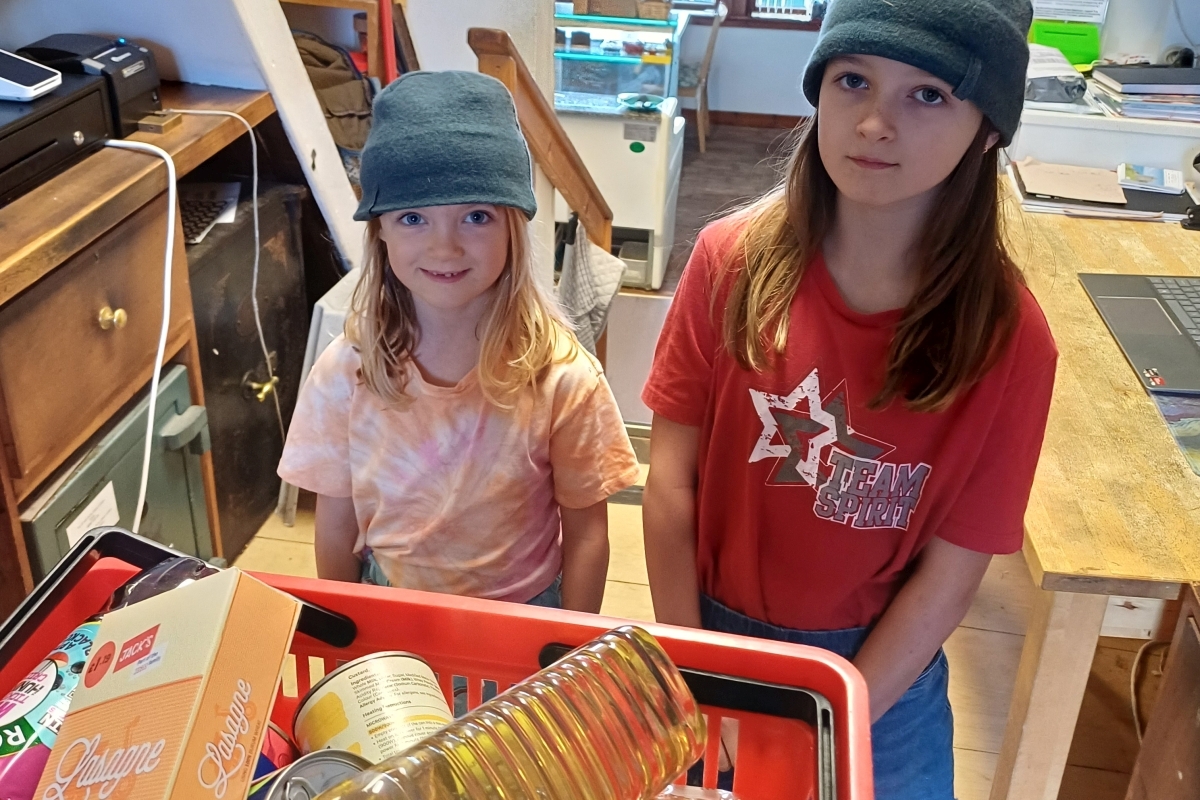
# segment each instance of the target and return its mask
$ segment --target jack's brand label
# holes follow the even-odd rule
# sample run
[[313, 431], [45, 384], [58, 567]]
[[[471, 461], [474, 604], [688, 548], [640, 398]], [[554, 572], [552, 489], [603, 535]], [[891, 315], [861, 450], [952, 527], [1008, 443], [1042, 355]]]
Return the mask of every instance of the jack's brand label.
[[122, 647], [113, 672], [118, 672], [131, 664], [138, 663], [152, 656], [153, 650], [159, 627], [155, 625], [143, 633], [126, 642]]
[[244, 800], [299, 611], [299, 602], [234, 569], [228, 570], [105, 615], [77, 695], [32, 800]]
[[76, 629], [22, 681], [0, 700], [0, 797], [9, 800], [30, 800], [34, 795], [40, 777], [54, 746], [92, 647], [99, 622], [88, 622]]
[[430, 666], [422, 659], [407, 653], [378, 653], [348, 663], [328, 675], [308, 693], [299, 706], [294, 728], [297, 742], [302, 752], [308, 753], [327, 748], [346, 750], [376, 764], [410, 747], [450, 723], [453, 718], [445, 697]]

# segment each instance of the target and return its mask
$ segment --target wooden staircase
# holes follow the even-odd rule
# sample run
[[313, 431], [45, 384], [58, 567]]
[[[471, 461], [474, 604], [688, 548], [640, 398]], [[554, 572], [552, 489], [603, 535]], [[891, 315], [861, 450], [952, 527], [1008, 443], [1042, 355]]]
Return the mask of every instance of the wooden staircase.
[[473, 28], [468, 31], [468, 42], [478, 58], [479, 71], [502, 81], [514, 97], [519, 122], [535, 161], [583, 224], [591, 241], [607, 251], [611, 251], [613, 214], [560, 123], [553, 108], [536, 83], [508, 34], [500, 29]]

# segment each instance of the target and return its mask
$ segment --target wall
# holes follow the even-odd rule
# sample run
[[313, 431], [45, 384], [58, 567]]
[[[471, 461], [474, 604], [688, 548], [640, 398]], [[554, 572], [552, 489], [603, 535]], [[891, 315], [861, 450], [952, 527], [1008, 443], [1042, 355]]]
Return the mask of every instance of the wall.
[[1116, 59], [1125, 56], [1141, 55], [1153, 61], [1159, 61], [1168, 47], [1189, 44], [1185, 29], [1192, 36], [1191, 47], [1200, 46], [1200, 3], [1195, 0], [1111, 0], [1108, 14], [1101, 38], [1102, 56]]
[[[816, 31], [751, 28], [722, 27], [719, 32], [709, 81], [709, 109], [721, 111], [796, 116], [808, 116], [813, 108], [804, 98], [800, 89], [800, 78], [818, 38]], [[700, 63], [703, 59], [711, 27], [706, 25], [689, 25], [685, 32], [680, 52], [683, 62]], [[684, 107], [694, 107], [694, 99], [680, 101]]]
[[[55, 33], [78, 32], [130, 37], [152, 50], [160, 73], [164, 79], [258, 90], [267, 88], [248, 38], [230, 2], [164, 2], [160, 0], [123, 0], [119, 2], [87, 2], [83, 0], [0, 0], [0, 48], [14, 50]], [[206, 47], [196, 46], [201, 42], [212, 43]]]

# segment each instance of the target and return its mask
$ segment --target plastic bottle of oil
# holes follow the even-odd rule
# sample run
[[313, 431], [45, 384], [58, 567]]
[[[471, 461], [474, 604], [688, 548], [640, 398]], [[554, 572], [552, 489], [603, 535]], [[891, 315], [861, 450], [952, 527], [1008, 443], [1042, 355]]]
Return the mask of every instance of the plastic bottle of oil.
[[414, 746], [320, 796], [319, 800], [647, 800], [654, 798], [703, 754], [706, 730], [700, 710], [677, 669], [650, 634], [636, 627], [625, 627], [609, 632]]

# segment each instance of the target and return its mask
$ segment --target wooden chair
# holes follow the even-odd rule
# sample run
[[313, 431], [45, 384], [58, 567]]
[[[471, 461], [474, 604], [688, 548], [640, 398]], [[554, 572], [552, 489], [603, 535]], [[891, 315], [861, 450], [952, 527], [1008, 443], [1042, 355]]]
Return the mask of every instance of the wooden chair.
[[700, 152], [706, 152], [706, 141], [711, 129], [709, 118], [708, 95], [707, 88], [709, 75], [714, 55], [716, 42], [720, 27], [728, 12], [724, 3], [719, 3], [715, 10], [705, 54], [699, 70], [697, 85], [690, 87], [679, 86], [678, 93], [679, 98], [690, 97], [697, 98], [696, 117]]

